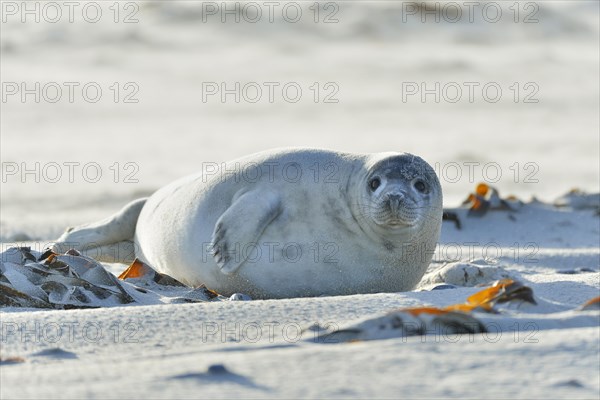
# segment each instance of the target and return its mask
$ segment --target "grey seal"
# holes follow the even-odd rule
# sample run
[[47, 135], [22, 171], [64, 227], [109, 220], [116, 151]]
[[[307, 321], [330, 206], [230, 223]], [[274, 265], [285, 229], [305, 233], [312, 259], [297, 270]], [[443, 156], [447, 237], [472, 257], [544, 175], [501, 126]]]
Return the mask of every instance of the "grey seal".
[[442, 190], [434, 169], [417, 155], [393, 152], [360, 154], [302, 148], [269, 150], [225, 163], [203, 163], [201, 171], [165, 186], [146, 199], [136, 200], [107, 220], [70, 229], [57, 240], [56, 246], [71, 244], [76, 248], [95, 247], [103, 250], [97, 258], [103, 261], [127, 261], [106, 259], [104, 250], [133, 243], [136, 256], [157, 270], [191, 286], [203, 285], [224, 295], [240, 292], [256, 298], [277, 298], [406, 291], [411, 289], [420, 281], [430, 262], [439, 237], [442, 219]]

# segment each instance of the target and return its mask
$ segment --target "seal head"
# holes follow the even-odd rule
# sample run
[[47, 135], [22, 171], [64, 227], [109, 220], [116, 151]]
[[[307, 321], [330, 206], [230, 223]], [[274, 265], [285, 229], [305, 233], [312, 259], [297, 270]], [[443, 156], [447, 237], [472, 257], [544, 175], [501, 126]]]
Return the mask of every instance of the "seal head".
[[387, 154], [378, 156], [367, 169], [366, 175], [359, 186], [361, 193], [357, 196], [359, 204], [360, 221], [374, 231], [386, 235], [395, 232], [421, 230], [433, 231], [441, 225], [442, 207], [442, 193], [439, 181], [432, 167], [419, 157], [408, 153], [398, 154]]

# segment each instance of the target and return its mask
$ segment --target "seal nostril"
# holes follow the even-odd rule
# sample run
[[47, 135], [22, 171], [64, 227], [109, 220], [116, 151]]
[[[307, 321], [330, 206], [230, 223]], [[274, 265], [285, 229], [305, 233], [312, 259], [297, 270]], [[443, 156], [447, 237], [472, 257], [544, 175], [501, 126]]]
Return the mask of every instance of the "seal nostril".
[[404, 194], [400, 193], [391, 193], [387, 194], [388, 201], [402, 202], [404, 199]]

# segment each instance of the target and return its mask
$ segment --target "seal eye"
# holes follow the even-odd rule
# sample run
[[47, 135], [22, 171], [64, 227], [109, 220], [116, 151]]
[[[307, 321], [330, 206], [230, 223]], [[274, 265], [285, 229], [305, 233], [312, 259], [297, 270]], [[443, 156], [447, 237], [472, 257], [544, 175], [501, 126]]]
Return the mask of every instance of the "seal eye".
[[423, 181], [419, 180], [414, 183], [414, 186], [416, 190], [422, 193], [426, 193], [427, 191], [427, 187], [425, 183]]
[[370, 181], [369, 186], [372, 191], [374, 191], [380, 186], [381, 182], [379, 178], [375, 178]]

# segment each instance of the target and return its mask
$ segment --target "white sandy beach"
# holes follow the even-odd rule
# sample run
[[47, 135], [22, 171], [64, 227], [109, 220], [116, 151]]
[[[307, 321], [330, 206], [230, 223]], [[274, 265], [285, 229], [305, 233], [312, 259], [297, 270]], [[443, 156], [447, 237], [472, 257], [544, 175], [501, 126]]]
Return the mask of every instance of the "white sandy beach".
[[[203, 396], [219, 398], [374, 397], [478, 397], [483, 393], [503, 398], [595, 398], [600, 391], [599, 370], [600, 312], [575, 309], [600, 293], [599, 250], [596, 244], [600, 237], [597, 210], [556, 209], [545, 205], [529, 205], [516, 212], [493, 211], [480, 218], [466, 217], [466, 209], [455, 210], [464, 225], [459, 232], [452, 223], [445, 222], [441, 242], [429, 272], [416, 292], [296, 299], [114, 307], [90, 310], [40, 311], [7, 308], [2, 314], [2, 357], [22, 357], [24, 362], [2, 365], [2, 398], [195, 398]], [[464, 302], [467, 297], [483, 288], [473, 286], [508, 277], [532, 287], [537, 305], [519, 303], [497, 314], [474, 313], [489, 331], [483, 334], [435, 334], [409, 337], [385, 330], [390, 339], [337, 344], [326, 339], [323, 333], [314, 329], [315, 325], [335, 330], [343, 329], [401, 307], [442, 306]], [[522, 235], [530, 239], [539, 249], [511, 248], [511, 243]], [[381, 337], [377, 330], [363, 332], [362, 340]], [[444, 283], [456, 285], [455, 289], [427, 290]]]

